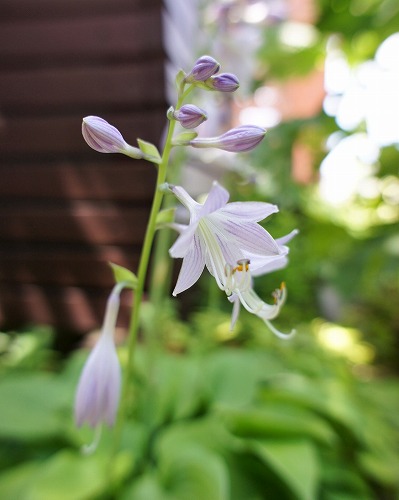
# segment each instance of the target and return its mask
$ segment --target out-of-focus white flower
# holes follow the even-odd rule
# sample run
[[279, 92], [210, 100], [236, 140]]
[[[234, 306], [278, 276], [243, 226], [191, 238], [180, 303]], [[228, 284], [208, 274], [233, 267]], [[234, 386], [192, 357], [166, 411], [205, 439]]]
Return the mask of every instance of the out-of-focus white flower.
[[114, 423], [119, 403], [121, 380], [121, 371], [114, 341], [114, 333], [120, 302], [120, 294], [124, 285], [119, 282], [114, 288], [108, 299], [105, 316], [100, 338], [88, 357], [81, 374], [76, 393], [75, 402], [75, 423], [80, 427], [85, 421], [92, 427], [97, 427], [103, 422], [112, 427]]

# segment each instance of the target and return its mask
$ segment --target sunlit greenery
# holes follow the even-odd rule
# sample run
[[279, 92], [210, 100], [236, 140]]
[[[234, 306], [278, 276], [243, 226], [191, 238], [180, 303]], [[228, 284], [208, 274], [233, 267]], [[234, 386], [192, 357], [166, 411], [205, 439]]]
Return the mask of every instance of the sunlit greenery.
[[[399, 386], [397, 361], [399, 354], [399, 216], [398, 143], [382, 147], [362, 187], [338, 204], [324, 198], [320, 189], [320, 165], [326, 156], [328, 139], [338, 132], [340, 138], [367, 132], [364, 121], [349, 131], [341, 129], [334, 118], [321, 111], [310, 117], [285, 120], [269, 130], [263, 143], [250, 155], [242, 158], [222, 179], [234, 200], [265, 200], [278, 204], [281, 212], [264, 226], [277, 238], [298, 227], [300, 232], [290, 245], [290, 262], [287, 268], [256, 280], [255, 288], [265, 300], [282, 281], [287, 282], [288, 300], [275, 324], [284, 331], [297, 328], [297, 335], [288, 342], [274, 338], [259, 319], [242, 311], [234, 331], [230, 330], [230, 305], [209, 276], [203, 276], [197, 286], [181, 300], [167, 300], [162, 310], [154, 311], [150, 303], [144, 303], [141, 325], [151, 341], [138, 343], [132, 389], [128, 396], [130, 412], [120, 450], [112, 454], [112, 431], [104, 428], [98, 451], [88, 456], [81, 453], [82, 446], [93, 440], [93, 430], [75, 428], [72, 417], [74, 390], [88, 351], [81, 348], [65, 359], [53, 350], [54, 332], [38, 327], [17, 333], [0, 333], [0, 497], [9, 500], [77, 500], [102, 499], [143, 500], [397, 500], [399, 496]], [[284, 19], [259, 27], [263, 41], [254, 57], [256, 72], [250, 77], [253, 91], [272, 81], [282, 83], [323, 69], [328, 42], [334, 34], [350, 68], [374, 58], [378, 46], [399, 28], [399, 3], [395, 0], [319, 0], [314, 23], [298, 27]], [[293, 173], [293, 148], [304, 147], [312, 160], [306, 182], [299, 182]], [[126, 361], [126, 348], [122, 345], [118, 350], [122, 366]], [[301, 43], [295, 42], [295, 30], [301, 28]]]

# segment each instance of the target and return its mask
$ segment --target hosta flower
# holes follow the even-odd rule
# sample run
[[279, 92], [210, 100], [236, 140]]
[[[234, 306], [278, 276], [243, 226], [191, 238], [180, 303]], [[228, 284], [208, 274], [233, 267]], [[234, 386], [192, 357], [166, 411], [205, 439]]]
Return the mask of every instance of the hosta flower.
[[252, 125], [244, 125], [232, 129], [221, 135], [216, 137], [204, 138], [197, 137], [189, 142], [190, 145], [196, 148], [216, 148], [230, 152], [243, 152], [252, 150], [259, 144], [266, 134], [266, 129]]
[[238, 202], [228, 203], [229, 193], [225, 189], [215, 182], [204, 204], [196, 203], [182, 187], [176, 186], [169, 187], [179, 200], [190, 212], [190, 224], [185, 227], [180, 226], [176, 227], [181, 233], [174, 244], [170, 249], [170, 255], [174, 258], [182, 258], [183, 262], [173, 294], [177, 295], [190, 287], [198, 280], [206, 265], [210, 273], [214, 276], [219, 287], [224, 291], [226, 284], [226, 264], [234, 267], [239, 259], [247, 259], [249, 254], [256, 256], [255, 269], [266, 264], [261, 258], [279, 257], [284, 255], [284, 250], [258, 222], [279, 210], [276, 206], [268, 203], [258, 202]]
[[220, 65], [215, 59], [208, 55], [204, 55], [197, 60], [189, 74], [185, 78], [186, 83], [200, 82], [206, 80], [219, 71]]
[[116, 284], [108, 300], [100, 338], [87, 360], [81, 374], [76, 393], [75, 402], [75, 419], [77, 426], [81, 426], [85, 421], [92, 427], [96, 427], [103, 422], [112, 427], [115, 419], [119, 403], [121, 379], [121, 370], [114, 342], [114, 333], [120, 301], [119, 297], [122, 288], [122, 284]]
[[228, 73], [222, 73], [211, 77], [204, 82], [207, 87], [213, 90], [224, 92], [233, 92], [238, 89], [240, 84], [238, 78], [234, 74]]
[[88, 116], [83, 119], [82, 126], [82, 134], [85, 140], [90, 147], [95, 150], [102, 153], [121, 153], [136, 159], [144, 158], [144, 156], [140, 149], [130, 146], [124, 139], [118, 129], [110, 124], [105, 120], [96, 116]]
[[[286, 288], [284, 282], [273, 294], [274, 300], [274, 304], [269, 304], [263, 301], [256, 293], [253, 288], [250, 267], [251, 263], [249, 259], [238, 260], [235, 267], [226, 264], [226, 275], [227, 279], [225, 289], [229, 301], [233, 303], [233, 309], [231, 323], [232, 330], [238, 318], [241, 305], [249, 312], [257, 316], [262, 319], [271, 331], [280, 338], [289, 338], [296, 334], [294, 330], [287, 334], [280, 331], [274, 327], [270, 321], [279, 315], [280, 310], [286, 299]], [[269, 272], [280, 268], [282, 263], [277, 260], [270, 262]]]
[[173, 112], [173, 117], [185, 128], [190, 129], [195, 128], [208, 119], [205, 111], [196, 106], [191, 104], [187, 104], [182, 106], [181, 108]]

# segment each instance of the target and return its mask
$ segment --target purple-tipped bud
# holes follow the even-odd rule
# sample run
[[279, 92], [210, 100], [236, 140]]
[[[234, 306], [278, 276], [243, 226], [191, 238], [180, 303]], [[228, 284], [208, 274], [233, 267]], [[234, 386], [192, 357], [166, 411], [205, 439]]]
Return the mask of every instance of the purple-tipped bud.
[[75, 401], [75, 417], [76, 425], [81, 426], [85, 421], [93, 428], [104, 422], [110, 426], [114, 423], [119, 403], [121, 380], [121, 370], [113, 338], [120, 301], [119, 296], [122, 288], [121, 284], [116, 284], [108, 300], [101, 336], [88, 358], [82, 372], [77, 389]]
[[197, 60], [193, 68], [189, 74], [185, 78], [186, 83], [192, 83], [196, 81], [201, 82], [206, 80], [219, 71], [220, 65], [217, 61], [208, 55], [204, 55]]
[[184, 128], [191, 129], [195, 128], [208, 119], [205, 111], [196, 106], [191, 104], [186, 104], [188, 105], [184, 105], [179, 109], [173, 112], [173, 116]]
[[221, 135], [221, 136], [209, 138], [196, 138], [190, 141], [190, 145], [197, 148], [216, 148], [231, 152], [245, 152], [254, 149], [262, 140], [266, 133], [266, 129], [253, 125], [244, 125], [232, 129]]
[[88, 116], [83, 119], [82, 126], [82, 134], [85, 140], [90, 147], [95, 150], [102, 153], [120, 153], [125, 154], [133, 158], [143, 158], [143, 153], [137, 148], [135, 148], [126, 143], [126, 142], [118, 129], [110, 124], [105, 120], [96, 116]]
[[207, 87], [213, 90], [224, 92], [233, 92], [238, 89], [239, 85], [239, 81], [237, 77], [233, 74], [229, 73], [221, 73], [221, 74], [213, 76], [208, 79], [204, 82]]

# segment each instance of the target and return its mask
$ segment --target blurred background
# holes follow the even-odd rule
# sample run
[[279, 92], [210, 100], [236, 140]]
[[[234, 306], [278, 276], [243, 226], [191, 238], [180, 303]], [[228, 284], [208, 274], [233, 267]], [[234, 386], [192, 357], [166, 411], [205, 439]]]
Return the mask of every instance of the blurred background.
[[[0, 489], [7, 499], [131, 498], [136, 499], [245, 499], [354, 500], [399, 499], [399, 364], [399, 227], [399, 6], [395, 0], [287, 0], [163, 1], [117, 0], [113, 4], [100, 0], [53, 2], [46, 0], [0, 0], [3, 16], [0, 25], [0, 196], [0, 314], [3, 331], [0, 335], [0, 440]], [[138, 137], [162, 145], [166, 109], [174, 100], [174, 74], [181, 67], [188, 71], [198, 56], [207, 52], [222, 64], [222, 71], [236, 73], [242, 85], [235, 94], [197, 93], [192, 101], [208, 111], [208, 120], [198, 129], [201, 135], [216, 135], [235, 125], [252, 123], [268, 128], [264, 142], [251, 154], [235, 155], [214, 150], [178, 152], [173, 159], [181, 169], [181, 183], [195, 196], [205, 193], [215, 177], [229, 189], [232, 200], [259, 200], [278, 204], [280, 211], [263, 224], [277, 238], [298, 227], [300, 234], [291, 242], [289, 267], [255, 281], [256, 290], [265, 301], [284, 280], [289, 296], [275, 325], [282, 330], [298, 329], [296, 339], [287, 343], [273, 338], [258, 318], [242, 313], [234, 332], [229, 331], [230, 305], [206, 274], [183, 298], [163, 300], [155, 315], [151, 301], [145, 303], [131, 399], [131, 422], [111, 475], [104, 474], [113, 435], [106, 433], [95, 456], [83, 457], [78, 449], [92, 434], [74, 429], [71, 414], [74, 388], [87, 352], [80, 344], [92, 345], [113, 279], [108, 260], [135, 270], [152, 195], [154, 172], [146, 164], [90, 151], [79, 134], [82, 116], [99, 115], [116, 125], [130, 144]], [[167, 261], [157, 258], [147, 293], [156, 298], [157, 282], [167, 291], [170, 283], [161, 270]], [[120, 358], [126, 359], [123, 341], [129, 310], [129, 296], [120, 317]]]

